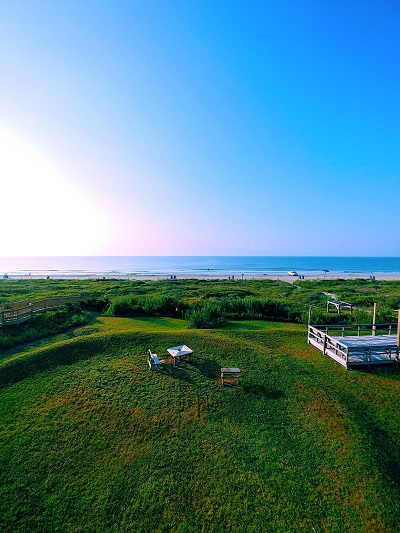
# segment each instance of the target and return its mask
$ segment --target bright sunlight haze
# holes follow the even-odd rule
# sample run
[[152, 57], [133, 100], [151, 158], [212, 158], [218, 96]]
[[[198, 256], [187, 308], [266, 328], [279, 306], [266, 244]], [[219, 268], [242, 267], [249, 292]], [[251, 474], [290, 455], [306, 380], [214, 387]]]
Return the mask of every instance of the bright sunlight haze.
[[0, 172], [3, 228], [0, 255], [123, 255], [400, 256], [400, 239], [392, 237], [398, 225], [397, 206], [400, 200], [400, 74], [399, 3], [394, 1], [348, 2], [274, 2], [153, 0], [129, 2], [66, 1], [3, 2], [0, 9], [0, 34], [6, 46], [0, 47], [0, 69], [4, 75], [0, 90]]

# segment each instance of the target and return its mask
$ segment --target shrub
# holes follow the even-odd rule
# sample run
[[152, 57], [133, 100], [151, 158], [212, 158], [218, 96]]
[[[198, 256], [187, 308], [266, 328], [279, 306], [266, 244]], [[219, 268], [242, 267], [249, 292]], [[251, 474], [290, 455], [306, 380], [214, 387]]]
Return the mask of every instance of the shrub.
[[184, 302], [172, 296], [146, 295], [136, 297], [127, 297], [127, 296], [116, 298], [111, 301], [106, 312], [107, 316], [122, 317], [147, 316], [158, 316], [183, 317], [189, 306]]
[[251, 297], [247, 297], [242, 299], [238, 298], [228, 299], [228, 298], [221, 300], [221, 305], [226, 314], [231, 318], [254, 319], [285, 320], [288, 316], [288, 311], [285, 305], [281, 302], [269, 299]]
[[79, 305], [82, 310], [97, 311], [101, 313], [102, 312], [107, 308], [110, 302], [110, 300], [106, 297], [102, 297], [104, 298], [89, 298], [91, 299], [81, 301]]
[[119, 317], [123, 317], [127, 316], [130, 317], [135, 316], [139, 316], [144, 314], [144, 309], [137, 303], [136, 299], [127, 297], [120, 297], [111, 301], [107, 310], [106, 314], [110, 316]]
[[185, 318], [188, 320], [188, 328], [201, 329], [206, 329], [220, 327], [226, 325], [226, 317], [222, 306], [216, 302], [207, 302], [191, 310], [186, 312]]

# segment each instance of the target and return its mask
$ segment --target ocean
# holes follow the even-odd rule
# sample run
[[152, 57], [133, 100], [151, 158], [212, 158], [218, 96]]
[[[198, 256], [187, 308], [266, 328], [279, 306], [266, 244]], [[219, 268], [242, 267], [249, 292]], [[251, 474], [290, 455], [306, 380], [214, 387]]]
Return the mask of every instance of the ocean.
[[295, 271], [301, 275], [323, 275], [324, 270], [329, 271], [329, 276], [360, 274], [400, 274], [400, 257], [317, 257], [227, 256], [159, 256], [131, 256], [105, 256], [101, 257], [0, 257], [0, 278], [5, 276], [21, 278], [25, 276], [58, 278], [81, 277], [103, 277], [156, 276], [161, 277], [174, 275], [178, 277], [213, 276], [262, 276], [284, 276], [290, 271]]

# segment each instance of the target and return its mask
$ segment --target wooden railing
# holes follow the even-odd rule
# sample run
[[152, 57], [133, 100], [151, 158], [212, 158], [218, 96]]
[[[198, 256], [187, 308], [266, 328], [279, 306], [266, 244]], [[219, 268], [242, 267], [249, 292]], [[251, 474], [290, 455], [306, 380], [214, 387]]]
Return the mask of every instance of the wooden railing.
[[27, 300], [7, 303], [0, 311], [0, 327], [10, 325], [19, 324], [32, 318], [36, 314], [48, 311], [53, 311], [64, 307], [68, 304], [74, 304], [79, 302], [88, 298], [89, 297], [72, 296], [70, 297], [52, 297], [40, 300]]
[[326, 351], [329, 350], [333, 353], [345, 363], [347, 364], [349, 352], [347, 347], [342, 344], [335, 338], [331, 336], [326, 332], [321, 331], [322, 326], [312, 326], [310, 325], [308, 329], [308, 342], [316, 347], [322, 351], [324, 355], [328, 352]]
[[333, 336], [342, 336], [353, 335], [359, 336], [363, 335], [396, 334], [398, 326], [397, 323], [385, 323], [381, 324], [364, 324], [334, 325], [336, 324], [328, 325], [314, 325], [311, 327], [324, 332]]
[[371, 364], [396, 363], [397, 367], [399, 363], [399, 350], [398, 341], [395, 334], [398, 328], [398, 324], [377, 324], [372, 327], [371, 324], [361, 324], [344, 326], [334, 325], [308, 325], [308, 343], [320, 350], [325, 355], [327, 355], [341, 364], [346, 367], [353, 365], [367, 364], [369, 368]]

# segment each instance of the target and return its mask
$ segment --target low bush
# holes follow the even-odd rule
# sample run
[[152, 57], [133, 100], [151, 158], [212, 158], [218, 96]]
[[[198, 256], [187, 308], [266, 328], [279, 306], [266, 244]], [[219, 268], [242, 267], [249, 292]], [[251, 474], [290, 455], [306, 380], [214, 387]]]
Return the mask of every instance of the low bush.
[[221, 304], [217, 302], [207, 302], [191, 310], [187, 311], [185, 317], [188, 322], [188, 328], [199, 329], [207, 329], [225, 326], [227, 322], [225, 313]]
[[225, 298], [221, 300], [221, 307], [228, 317], [240, 319], [264, 319], [280, 321], [287, 319], [288, 315], [288, 311], [286, 307], [282, 302], [268, 299], [249, 297], [243, 298]]
[[106, 310], [110, 302], [109, 298], [105, 297], [101, 298], [91, 298], [86, 300], [82, 300], [79, 305], [79, 306], [82, 310], [95, 311], [102, 313]]
[[181, 300], [172, 296], [146, 295], [132, 297], [124, 296], [113, 299], [109, 304], [105, 314], [109, 316], [120, 317], [151, 316], [183, 317], [186, 311], [189, 307], [188, 304]]

